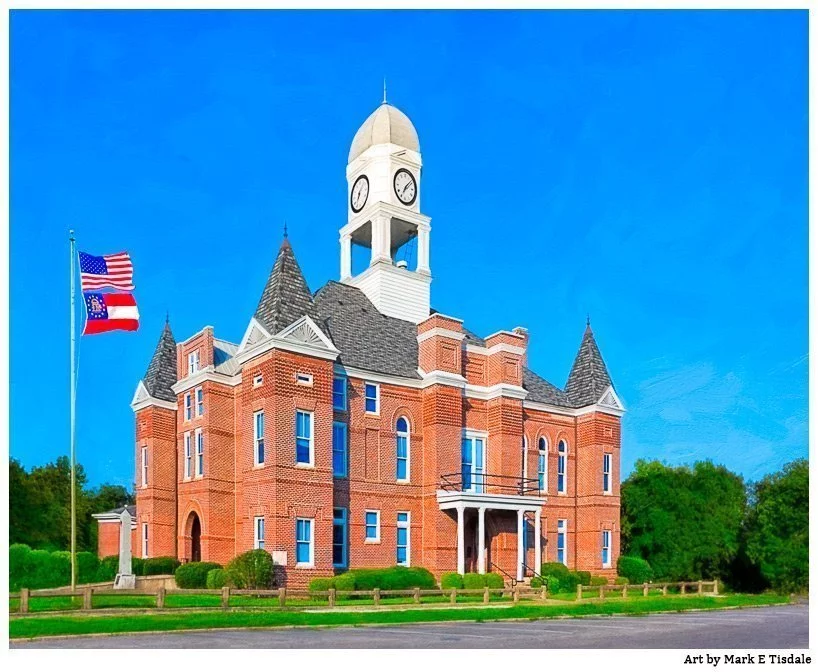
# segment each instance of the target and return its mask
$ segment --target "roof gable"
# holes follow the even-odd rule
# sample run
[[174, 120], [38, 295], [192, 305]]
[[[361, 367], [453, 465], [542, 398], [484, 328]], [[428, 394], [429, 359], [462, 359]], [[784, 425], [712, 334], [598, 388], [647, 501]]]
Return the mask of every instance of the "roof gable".
[[275, 262], [265, 286], [254, 316], [268, 333], [275, 334], [305, 315], [315, 318], [316, 314], [311, 294], [296, 259], [288, 239], [286, 237], [281, 245]]

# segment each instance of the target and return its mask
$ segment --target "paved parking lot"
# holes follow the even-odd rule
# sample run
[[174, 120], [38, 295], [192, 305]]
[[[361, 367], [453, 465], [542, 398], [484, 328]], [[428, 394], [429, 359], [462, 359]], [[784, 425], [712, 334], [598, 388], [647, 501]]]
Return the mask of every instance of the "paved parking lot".
[[425, 624], [317, 629], [295, 629], [220, 631], [71, 638], [11, 643], [12, 648], [333, 648], [669, 648], [695, 649], [710, 648], [752, 649], [767, 648], [808, 648], [808, 605], [803, 603], [797, 605], [718, 611], [651, 615], [639, 617], [603, 617], [513, 622]]

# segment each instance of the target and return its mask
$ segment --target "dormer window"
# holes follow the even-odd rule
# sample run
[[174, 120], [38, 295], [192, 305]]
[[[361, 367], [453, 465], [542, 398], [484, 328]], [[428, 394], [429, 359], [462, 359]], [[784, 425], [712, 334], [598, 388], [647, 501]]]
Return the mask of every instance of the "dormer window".
[[192, 375], [198, 372], [200, 363], [199, 354], [199, 350], [197, 350], [188, 354], [188, 376]]

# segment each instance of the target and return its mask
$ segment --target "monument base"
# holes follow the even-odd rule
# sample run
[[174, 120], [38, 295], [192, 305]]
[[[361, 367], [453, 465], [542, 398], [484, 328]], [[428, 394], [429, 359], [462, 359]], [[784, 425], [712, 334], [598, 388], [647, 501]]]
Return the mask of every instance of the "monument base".
[[134, 574], [124, 574], [118, 573], [115, 578], [113, 588], [116, 589], [135, 589], [135, 578], [136, 578]]

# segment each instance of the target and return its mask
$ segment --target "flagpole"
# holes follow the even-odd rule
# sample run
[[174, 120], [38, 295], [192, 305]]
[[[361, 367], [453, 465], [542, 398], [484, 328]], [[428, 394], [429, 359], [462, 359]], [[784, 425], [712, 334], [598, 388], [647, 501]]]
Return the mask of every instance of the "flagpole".
[[76, 404], [76, 369], [75, 348], [76, 342], [75, 325], [75, 246], [74, 231], [70, 230], [69, 234], [70, 248], [70, 372], [70, 475], [71, 501], [71, 590], [74, 591], [76, 587], [76, 519], [75, 496], [75, 426]]

